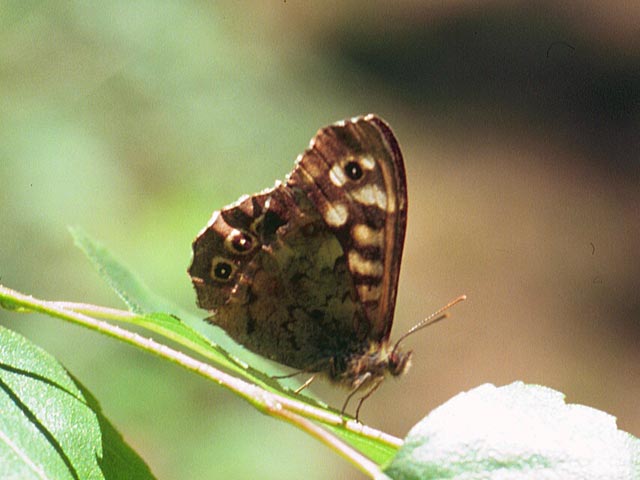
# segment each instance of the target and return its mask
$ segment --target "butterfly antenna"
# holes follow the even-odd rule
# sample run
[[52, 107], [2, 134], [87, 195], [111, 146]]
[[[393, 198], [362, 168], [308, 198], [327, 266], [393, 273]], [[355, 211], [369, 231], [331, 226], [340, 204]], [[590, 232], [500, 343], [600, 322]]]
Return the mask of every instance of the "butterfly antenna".
[[410, 335], [426, 327], [434, 324], [444, 319], [449, 317], [449, 315], [446, 311], [455, 305], [467, 299], [466, 295], [460, 295], [460, 296], [451, 301], [450, 302], [415, 325], [399, 338], [395, 344], [393, 349], [394, 353], [398, 348], [399, 344]]

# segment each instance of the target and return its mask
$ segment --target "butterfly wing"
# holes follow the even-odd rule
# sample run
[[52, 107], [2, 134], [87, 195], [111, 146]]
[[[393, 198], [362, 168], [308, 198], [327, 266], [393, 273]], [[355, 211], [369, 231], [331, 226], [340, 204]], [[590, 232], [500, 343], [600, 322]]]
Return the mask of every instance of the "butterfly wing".
[[366, 338], [378, 341], [388, 338], [392, 326], [400, 267], [406, 227], [407, 203], [406, 178], [403, 160], [396, 138], [388, 125], [376, 115], [368, 115], [335, 124], [320, 130], [312, 140], [307, 150], [299, 156], [294, 169], [287, 180], [287, 185], [293, 189], [301, 189], [319, 212], [329, 230], [334, 233], [342, 247], [358, 300], [364, 310], [364, 319], [357, 315], [354, 321], [364, 321], [368, 325], [353, 325], [353, 331], [366, 331]]
[[356, 301], [351, 276], [346, 267], [341, 246], [306, 196], [283, 185], [278, 184], [275, 188], [250, 197], [246, 197], [214, 214], [207, 227], [198, 235], [193, 245], [194, 256], [189, 272], [197, 293], [199, 306], [213, 312], [208, 320], [224, 329], [231, 337], [254, 352], [295, 368], [310, 370], [327, 369], [330, 358], [351, 350], [360, 337], [353, 329], [353, 318], [360, 316], [360, 307]]
[[[234, 203], [219, 211], [214, 212], [208, 224], [199, 234], [193, 244], [193, 259], [188, 271], [196, 290], [199, 307], [212, 311], [225, 304], [233, 297], [243, 300], [248, 294], [246, 279], [250, 278], [252, 261], [261, 250], [264, 242], [264, 237], [257, 229], [267, 214], [267, 205], [274, 192], [283, 186], [277, 186], [254, 196], [244, 196]], [[282, 219], [280, 223], [286, 223], [286, 219]]]
[[367, 347], [369, 339], [379, 341], [388, 338], [392, 323], [406, 223], [406, 184], [403, 162], [395, 137], [387, 125], [377, 117], [371, 115], [332, 125], [319, 131], [309, 147], [299, 158], [286, 183], [252, 196], [245, 197], [216, 213], [193, 243], [193, 260], [189, 273], [197, 293], [199, 306], [213, 313], [209, 321], [223, 328], [231, 337], [251, 350], [286, 365], [306, 370], [341, 369], [335, 362]]

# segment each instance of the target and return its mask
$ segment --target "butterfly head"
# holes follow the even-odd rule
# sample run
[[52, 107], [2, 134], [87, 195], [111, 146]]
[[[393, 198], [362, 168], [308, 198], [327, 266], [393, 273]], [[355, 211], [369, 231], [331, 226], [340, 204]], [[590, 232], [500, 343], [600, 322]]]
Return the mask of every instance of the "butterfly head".
[[388, 369], [389, 373], [393, 376], [399, 376], [407, 372], [411, 364], [412, 351], [404, 352], [397, 348], [394, 348], [390, 353], [388, 359]]
[[378, 385], [387, 374], [395, 377], [406, 373], [411, 365], [412, 351], [403, 352], [401, 344], [407, 337], [424, 328], [448, 317], [446, 310], [467, 298], [463, 295], [458, 297], [413, 327], [398, 339], [394, 344], [390, 344], [388, 339], [370, 342], [367, 350], [363, 353], [352, 355], [342, 375], [334, 375], [334, 379], [354, 389], [359, 389], [369, 384]]

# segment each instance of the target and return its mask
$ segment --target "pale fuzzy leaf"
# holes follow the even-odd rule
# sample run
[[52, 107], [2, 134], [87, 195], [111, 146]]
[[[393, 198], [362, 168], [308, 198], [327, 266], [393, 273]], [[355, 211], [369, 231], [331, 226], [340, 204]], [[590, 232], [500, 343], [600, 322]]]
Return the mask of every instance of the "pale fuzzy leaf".
[[640, 440], [617, 429], [615, 417], [587, 406], [565, 403], [563, 394], [550, 388], [517, 382], [503, 387], [486, 384], [456, 396], [430, 413], [409, 432], [404, 445], [386, 472], [395, 479], [416, 479], [495, 480], [510, 479], [563, 480], [640, 479]]

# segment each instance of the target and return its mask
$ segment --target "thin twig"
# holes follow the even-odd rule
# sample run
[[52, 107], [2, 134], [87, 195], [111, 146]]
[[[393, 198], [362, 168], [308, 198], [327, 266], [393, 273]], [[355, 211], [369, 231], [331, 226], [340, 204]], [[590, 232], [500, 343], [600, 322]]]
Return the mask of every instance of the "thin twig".
[[59, 301], [60, 302], [42, 301], [44, 303], [59, 307], [65, 310], [71, 310], [75, 312], [93, 316], [99, 318], [117, 320], [122, 320], [124, 321], [133, 319], [139, 315], [129, 311], [125, 310], [99, 306], [91, 304]]

